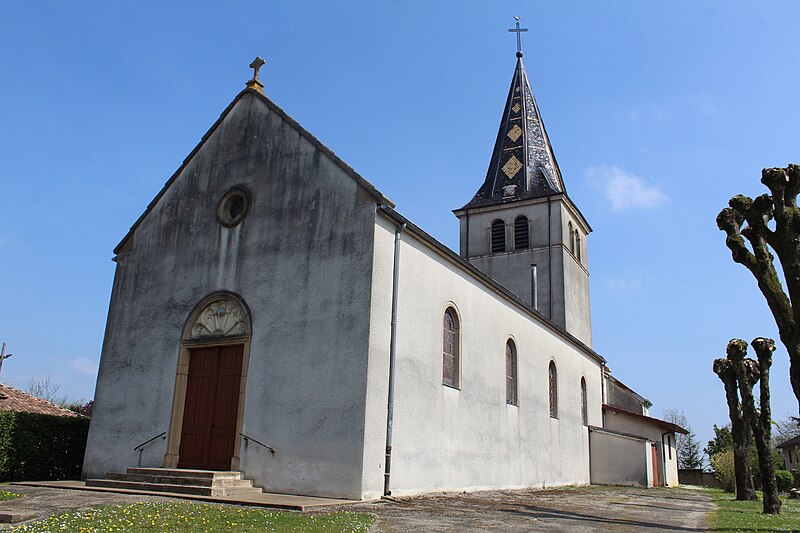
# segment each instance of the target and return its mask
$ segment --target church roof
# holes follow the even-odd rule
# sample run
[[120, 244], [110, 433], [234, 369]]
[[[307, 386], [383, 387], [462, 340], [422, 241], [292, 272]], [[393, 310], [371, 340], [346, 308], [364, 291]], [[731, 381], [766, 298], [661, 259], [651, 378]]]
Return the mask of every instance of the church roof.
[[495, 280], [480, 270], [467, 260], [446, 246], [398, 212], [391, 206], [383, 204], [378, 206], [378, 210], [394, 221], [399, 225], [403, 225], [407, 227], [406, 231], [414, 235], [431, 249], [434, 250], [490, 289], [523, 310], [542, 324], [572, 343], [577, 348], [594, 360], [603, 365], [608, 361], [581, 340], [553, 321]]
[[510, 202], [517, 200], [545, 197], [566, 192], [563, 180], [522, 61], [522, 54], [518, 53], [516, 66], [485, 181], [471, 201], [461, 209], [467, 209]]

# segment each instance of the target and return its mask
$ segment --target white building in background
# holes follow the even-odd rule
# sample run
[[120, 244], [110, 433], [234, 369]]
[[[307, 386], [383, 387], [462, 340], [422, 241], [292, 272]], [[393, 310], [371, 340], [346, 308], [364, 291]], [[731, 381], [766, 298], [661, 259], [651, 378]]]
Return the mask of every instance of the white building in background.
[[627, 395], [591, 346], [587, 236], [592, 229], [568, 195], [519, 53], [486, 179], [470, 202], [455, 211], [461, 227], [461, 253], [450, 250], [397, 212], [393, 203], [265, 96], [257, 73], [214, 124], [115, 249], [116, 270], [84, 469], [85, 478], [100, 478], [131, 466], [240, 471], [266, 491], [360, 499], [434, 491], [535, 487], [590, 483], [677, 484], [673, 437], [666, 422], [650, 419], [643, 402], [626, 406]]

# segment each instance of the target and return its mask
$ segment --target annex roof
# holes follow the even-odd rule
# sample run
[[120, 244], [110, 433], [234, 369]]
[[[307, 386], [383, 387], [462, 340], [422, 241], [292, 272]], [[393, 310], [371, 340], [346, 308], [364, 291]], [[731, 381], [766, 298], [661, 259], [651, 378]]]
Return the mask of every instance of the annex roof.
[[80, 415], [76, 413], [58, 406], [46, 400], [34, 396], [15, 388], [5, 384], [0, 384], [0, 411], [11, 411], [50, 415], [75, 417]]
[[638, 393], [623, 383], [608, 371], [606, 373], [606, 377], [617, 386], [631, 394], [638, 401], [644, 405], [649, 408], [653, 406], [652, 402], [648, 399], [642, 396]]
[[604, 403], [602, 407], [605, 410], [609, 410], [616, 413], [636, 418], [641, 420], [674, 432], [686, 435], [689, 431], [676, 424], [652, 417], [633, 412], [613, 406]]

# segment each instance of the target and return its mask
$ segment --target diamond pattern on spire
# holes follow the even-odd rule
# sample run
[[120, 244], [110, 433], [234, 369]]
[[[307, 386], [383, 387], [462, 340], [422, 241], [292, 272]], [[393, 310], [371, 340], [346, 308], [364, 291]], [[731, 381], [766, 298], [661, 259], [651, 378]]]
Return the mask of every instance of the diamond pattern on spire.
[[512, 142], [516, 142], [522, 134], [522, 130], [519, 126], [515, 124], [508, 132], [507, 135], [512, 141]]
[[468, 208], [498, 204], [533, 198], [541, 198], [565, 192], [563, 181], [522, 61], [518, 58], [491, 159], [484, 183], [473, 198], [464, 208]]
[[515, 155], [512, 155], [502, 168], [502, 170], [506, 175], [510, 179], [514, 177], [519, 171], [523, 166], [521, 162], [517, 159]]

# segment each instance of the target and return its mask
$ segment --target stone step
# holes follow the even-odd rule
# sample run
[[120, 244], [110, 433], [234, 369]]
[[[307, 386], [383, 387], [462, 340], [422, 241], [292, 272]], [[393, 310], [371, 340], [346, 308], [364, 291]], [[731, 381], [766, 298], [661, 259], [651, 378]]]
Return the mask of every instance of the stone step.
[[212, 479], [241, 479], [242, 473], [238, 471], [222, 471], [168, 468], [156, 468], [128, 467], [126, 473], [133, 474], [189, 478]]
[[242, 479], [239, 477], [208, 478], [200, 477], [191, 477], [168, 475], [155, 475], [139, 473], [126, 473], [110, 472], [105, 476], [111, 480], [140, 482], [162, 484], [207, 487], [248, 487], [252, 486], [252, 480]]
[[[86, 486], [135, 490], [175, 493], [206, 496], [219, 496], [262, 493], [262, 489], [251, 486], [204, 486], [182, 485], [159, 483], [150, 483], [138, 481], [128, 481], [109, 479], [86, 479]], [[242, 480], [251, 483], [253, 483], [249, 480]]]

